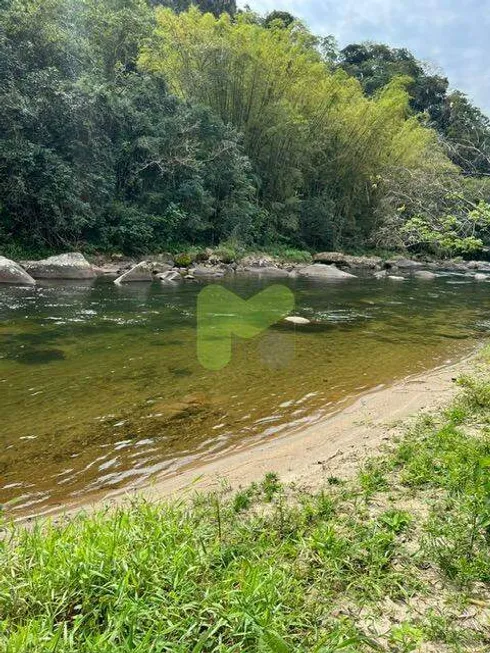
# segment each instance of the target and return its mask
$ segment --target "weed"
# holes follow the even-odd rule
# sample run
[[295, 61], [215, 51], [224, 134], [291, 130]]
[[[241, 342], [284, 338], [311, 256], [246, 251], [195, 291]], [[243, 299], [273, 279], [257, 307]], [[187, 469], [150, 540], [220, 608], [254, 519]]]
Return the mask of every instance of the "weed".
[[280, 492], [282, 488], [282, 484], [280, 483], [279, 478], [277, 474], [273, 472], [270, 472], [266, 474], [264, 479], [261, 485], [261, 489], [266, 499], [269, 503], [274, 497], [274, 496]]

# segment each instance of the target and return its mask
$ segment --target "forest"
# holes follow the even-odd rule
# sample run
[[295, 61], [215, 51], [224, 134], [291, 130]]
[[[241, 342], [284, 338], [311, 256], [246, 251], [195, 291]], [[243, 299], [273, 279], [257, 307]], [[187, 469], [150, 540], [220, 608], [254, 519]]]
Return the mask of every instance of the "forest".
[[276, 244], [313, 250], [340, 249], [353, 252], [384, 249], [474, 256], [490, 245], [490, 120], [461, 92], [451, 89], [447, 78], [403, 49], [375, 43], [357, 43], [340, 49], [333, 36], [319, 37], [291, 14], [277, 10], [263, 17], [248, 9], [238, 10], [233, 0], [125, 0], [0, 0], [0, 251], [39, 253], [78, 249], [89, 252], [117, 252], [137, 254], [169, 248], [237, 243], [256, 248]]

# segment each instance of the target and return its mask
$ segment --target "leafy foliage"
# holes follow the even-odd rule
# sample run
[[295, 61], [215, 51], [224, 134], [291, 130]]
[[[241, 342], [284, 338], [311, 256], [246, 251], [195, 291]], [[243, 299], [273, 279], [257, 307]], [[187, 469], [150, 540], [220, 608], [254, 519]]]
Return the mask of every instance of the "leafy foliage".
[[372, 230], [372, 215], [379, 198], [379, 191], [372, 181], [377, 174], [387, 174], [395, 165], [410, 169], [424, 167], [428, 149], [439, 151], [434, 134], [408, 115], [407, 79], [393, 80], [375, 99], [367, 99], [358, 84], [341, 72], [332, 73], [322, 58], [318, 41], [301, 23], [273, 20], [266, 30], [246, 14], [239, 15], [234, 22], [227, 15], [217, 19], [193, 9], [179, 16], [168, 10], [157, 11], [157, 27], [153, 41], [143, 49], [141, 68], [165, 77], [175, 93], [185, 99], [209, 105], [225, 122], [234, 124], [244, 135], [244, 147], [260, 179], [259, 197], [268, 217], [262, 238], [276, 239], [281, 236], [315, 247], [337, 247], [352, 241], [367, 240]]
[[[488, 120], [460, 93], [447, 94], [447, 80], [426, 70], [409, 52], [373, 44], [348, 46], [339, 55], [332, 37], [319, 38], [288, 12], [273, 12], [264, 19], [248, 10], [237, 11], [234, 0], [200, 0], [195, 7], [185, 0], [11, 0], [0, 7], [0, 239], [0, 247], [40, 251], [87, 247], [136, 253], [186, 244], [204, 246], [231, 240], [246, 245], [299, 249], [312, 249], [414, 246], [469, 251], [486, 243], [483, 225], [477, 224], [475, 234], [467, 234], [472, 217], [450, 198], [461, 192], [461, 175], [445, 154], [466, 172], [483, 176], [489, 172]], [[476, 204], [490, 201], [488, 190], [471, 199]], [[454, 231], [451, 242], [427, 235]], [[442, 147], [431, 125], [445, 136]]]
[[410, 105], [413, 112], [422, 115], [429, 125], [435, 128], [443, 139], [450, 158], [468, 174], [490, 174], [490, 123], [488, 118], [477, 108], [472, 105], [464, 94], [458, 91], [448, 92], [448, 80], [441, 75], [430, 70], [427, 65], [417, 60], [412, 53], [405, 49], [391, 48], [383, 44], [369, 43], [350, 44], [338, 54], [337, 65], [359, 80], [367, 96], [374, 96], [394, 78], [405, 75], [411, 79], [408, 89], [410, 96]]
[[490, 228], [490, 205], [483, 201], [470, 209], [464, 209], [457, 215], [453, 214], [441, 216], [437, 221], [431, 221], [427, 218], [421, 217], [413, 217], [404, 224], [402, 231], [407, 236], [408, 244], [425, 245], [437, 253], [472, 253], [482, 248], [483, 244], [482, 236], [488, 236]]
[[386, 45], [374, 43], [350, 44], [340, 52], [339, 63], [344, 70], [359, 80], [367, 96], [373, 96], [389, 83], [395, 77], [406, 76], [410, 78], [409, 90], [411, 98], [410, 103], [411, 107], [415, 113], [426, 113], [431, 123], [440, 127], [444, 119], [446, 94], [448, 87], [448, 80], [440, 75], [430, 73], [424, 65], [416, 59], [409, 50], [401, 48], [391, 48]]
[[[0, 239], [13, 239], [39, 246], [66, 247], [93, 240], [101, 247], [137, 251], [171, 242], [200, 238], [211, 243], [235, 234], [247, 239], [253, 208], [254, 190], [248, 161], [242, 152], [239, 135], [204, 107], [186, 105], [168, 94], [164, 81], [134, 71], [140, 40], [150, 32], [152, 13], [140, 0], [98, 3], [86, 0], [75, 15], [77, 28], [86, 38], [76, 40], [69, 5], [60, 0], [46, 2], [16, 2], [0, 16], [5, 29], [1, 47], [2, 115], [2, 137], [0, 141]], [[33, 31], [32, 24], [40, 24], [42, 29]]]

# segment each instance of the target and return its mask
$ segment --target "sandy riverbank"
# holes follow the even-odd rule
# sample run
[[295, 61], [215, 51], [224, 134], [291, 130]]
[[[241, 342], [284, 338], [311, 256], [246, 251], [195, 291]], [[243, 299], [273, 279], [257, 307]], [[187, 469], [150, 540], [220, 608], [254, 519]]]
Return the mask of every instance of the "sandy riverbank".
[[385, 442], [397, 435], [409, 419], [447, 404], [457, 392], [456, 377], [474, 366], [475, 354], [459, 362], [404, 379], [388, 387], [371, 392], [359, 397], [337, 413], [308, 427], [276, 437], [267, 442], [249, 446], [208, 461], [201, 461], [174, 475], [155, 480], [150, 487], [103, 494], [79, 504], [67, 506], [62, 510], [58, 509], [54, 513], [72, 514], [82, 509], [91, 510], [122, 502], [137, 493], [149, 500], [184, 496], [189, 493], [221, 489], [225, 486], [235, 490], [261, 480], [267, 472], [276, 472], [283, 482], [295, 484], [306, 489], [318, 488], [329, 476], [349, 477], [367, 456], [371, 455]]

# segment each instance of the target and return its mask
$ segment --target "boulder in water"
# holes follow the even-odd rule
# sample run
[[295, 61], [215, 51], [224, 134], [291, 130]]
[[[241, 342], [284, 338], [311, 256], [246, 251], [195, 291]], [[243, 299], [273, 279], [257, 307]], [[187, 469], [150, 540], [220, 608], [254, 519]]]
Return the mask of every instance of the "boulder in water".
[[339, 280], [352, 278], [356, 278], [355, 276], [347, 272], [340, 270], [333, 265], [315, 264], [298, 269], [297, 274], [302, 277], [324, 279]]
[[85, 258], [81, 253], [74, 252], [50, 257], [46, 259], [37, 261], [28, 261], [22, 264], [27, 271], [34, 279], [50, 279], [77, 280], [92, 279], [97, 276], [96, 270]]
[[289, 272], [285, 269], [272, 266], [248, 266], [243, 268], [242, 272], [246, 274], [255, 275], [262, 278], [286, 278], [289, 276]]
[[35, 285], [36, 281], [17, 263], [0, 255], [0, 283], [20, 285]]
[[345, 254], [338, 252], [322, 252], [314, 255], [313, 259], [315, 263], [334, 264], [338, 267], [343, 268], [359, 268], [374, 269], [379, 268], [382, 263], [382, 259], [379, 257], [355, 256]]

